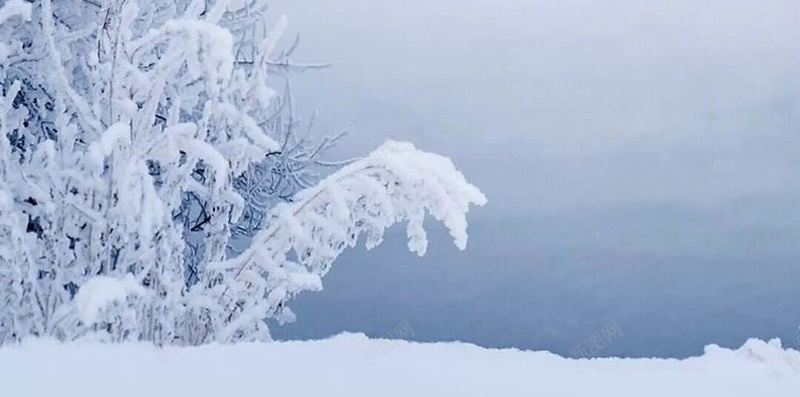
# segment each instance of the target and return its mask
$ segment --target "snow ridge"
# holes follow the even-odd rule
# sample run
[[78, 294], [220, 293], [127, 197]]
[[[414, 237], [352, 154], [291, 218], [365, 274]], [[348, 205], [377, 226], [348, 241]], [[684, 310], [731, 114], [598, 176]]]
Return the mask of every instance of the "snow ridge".
[[[546, 352], [487, 349], [464, 343], [415, 343], [398, 340], [369, 339], [362, 334], [342, 334], [326, 340], [158, 348], [148, 344], [101, 344], [85, 343], [61, 344], [44, 340], [26, 340], [22, 345], [0, 349], [0, 380], [4, 395], [44, 396], [49, 395], [113, 396], [124, 397], [187, 395], [197, 397], [227, 395], [266, 395], [265, 384], [269, 384], [269, 395], [438, 396], [526, 396], [537, 395], [560, 396], [734, 396], [797, 396], [800, 389], [800, 351], [782, 348], [778, 339], [768, 342], [752, 339], [736, 350], [710, 345], [702, 356], [685, 359], [626, 359], [616, 358], [568, 359]], [[375, 348], [387, 351], [379, 360], [371, 361], [366, 353]], [[315, 380], [308, 382], [308, 374], [313, 374]]]

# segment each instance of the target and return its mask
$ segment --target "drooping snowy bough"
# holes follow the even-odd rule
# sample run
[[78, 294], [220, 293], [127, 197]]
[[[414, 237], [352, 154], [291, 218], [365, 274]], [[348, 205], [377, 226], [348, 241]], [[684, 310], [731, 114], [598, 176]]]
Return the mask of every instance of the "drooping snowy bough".
[[[345, 248], [355, 246], [360, 236], [365, 234], [367, 249], [380, 244], [385, 229], [397, 222], [407, 221], [408, 248], [422, 256], [428, 247], [423, 222], [427, 212], [445, 224], [460, 249], [466, 248], [467, 238], [466, 214], [472, 204], [484, 205], [486, 198], [478, 189], [468, 183], [448, 158], [416, 150], [411, 144], [389, 141], [365, 159], [349, 165], [325, 179], [315, 187], [297, 194], [297, 203], [277, 206], [271, 225], [256, 236], [250, 249], [238, 257], [212, 265], [214, 269], [222, 272], [231, 282], [220, 288], [220, 294], [224, 299], [230, 291], [225, 307], [236, 307], [225, 319], [226, 327], [218, 335], [222, 341], [244, 334], [254, 334], [260, 324], [257, 320], [265, 313], [282, 321], [292, 321], [295, 317], [284, 304], [287, 298], [301, 291], [322, 289], [321, 278], [327, 273], [332, 263]], [[243, 302], [242, 296], [250, 298]]]
[[[262, 1], [192, 0], [36, 0], [7, 0], [0, 15], [0, 83], [0, 345], [32, 335], [62, 339], [137, 340], [188, 345], [270, 339], [266, 320], [291, 321], [294, 317], [285, 302], [300, 291], [321, 289], [321, 280], [339, 254], [364, 236], [368, 248], [380, 243], [384, 229], [400, 221], [408, 222], [409, 249], [423, 255], [427, 245], [422, 222], [428, 213], [446, 225], [459, 248], [465, 248], [468, 207], [487, 201], [480, 191], [468, 183], [447, 158], [419, 151], [408, 143], [388, 142], [364, 159], [351, 161], [319, 182], [317, 168], [343, 165], [318, 158], [340, 136], [315, 143], [297, 137], [298, 118], [293, 117], [291, 99], [270, 87], [290, 72], [323, 66], [292, 63], [290, 58], [296, 45], [280, 53], [276, 49], [286, 24], [283, 18], [268, 30]], [[251, 240], [243, 251], [231, 242]]]

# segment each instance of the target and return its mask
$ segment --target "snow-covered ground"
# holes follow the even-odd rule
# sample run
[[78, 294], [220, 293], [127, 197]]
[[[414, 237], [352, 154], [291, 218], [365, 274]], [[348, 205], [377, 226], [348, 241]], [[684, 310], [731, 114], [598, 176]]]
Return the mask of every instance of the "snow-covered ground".
[[100, 396], [104, 397], [185, 396], [409, 396], [630, 396], [800, 396], [800, 352], [781, 348], [778, 342], [751, 340], [736, 351], [709, 345], [703, 356], [685, 360], [665, 359], [567, 359], [545, 352], [526, 352], [515, 350], [493, 350], [462, 343], [441, 343], [423, 344], [392, 340], [372, 340], [360, 334], [344, 334], [327, 340], [304, 342], [285, 342], [159, 349], [145, 344], [102, 345], [96, 344], [60, 344], [34, 340], [19, 346], [0, 349], [0, 396]]

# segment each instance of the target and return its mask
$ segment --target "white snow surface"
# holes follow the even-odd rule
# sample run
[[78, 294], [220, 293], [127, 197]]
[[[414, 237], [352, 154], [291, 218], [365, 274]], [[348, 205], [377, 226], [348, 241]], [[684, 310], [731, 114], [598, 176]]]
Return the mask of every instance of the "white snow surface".
[[82, 343], [64, 344], [43, 340], [28, 340], [19, 346], [0, 348], [0, 388], [3, 396], [112, 396], [116, 397], [169, 396], [414, 396], [665, 396], [800, 396], [800, 352], [780, 347], [780, 341], [765, 342], [752, 339], [736, 351], [709, 345], [702, 356], [686, 359], [566, 359], [547, 352], [487, 349], [459, 342], [437, 343], [416, 343], [394, 340], [373, 340], [361, 334], [343, 334], [326, 340], [201, 346], [189, 348], [160, 348], [144, 344], [100, 344]]

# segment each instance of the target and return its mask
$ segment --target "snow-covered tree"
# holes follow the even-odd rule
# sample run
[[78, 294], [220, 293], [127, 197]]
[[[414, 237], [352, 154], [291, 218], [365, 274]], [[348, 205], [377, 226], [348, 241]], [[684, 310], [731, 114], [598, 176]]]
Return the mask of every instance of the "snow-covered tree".
[[[0, 237], [0, 345], [33, 335], [62, 339], [141, 340], [184, 345], [270, 339], [267, 320], [291, 321], [294, 317], [285, 302], [303, 290], [321, 290], [321, 280], [341, 252], [364, 238], [368, 248], [380, 243], [385, 228], [406, 221], [410, 250], [423, 255], [427, 245], [423, 222], [428, 214], [445, 224], [460, 249], [466, 246], [466, 214], [472, 204], [482, 205], [487, 199], [444, 157], [420, 151], [408, 143], [388, 142], [364, 158], [343, 163], [324, 162], [319, 157], [339, 136], [315, 142], [297, 138], [297, 123], [286, 91], [278, 92], [289, 72], [325, 66], [292, 62], [296, 42], [283, 52], [277, 49], [286, 24], [285, 17], [268, 27], [262, 0], [6, 0], [0, 13]], [[231, 249], [232, 238], [251, 240], [244, 252]], [[321, 180], [318, 167], [338, 168]]]

